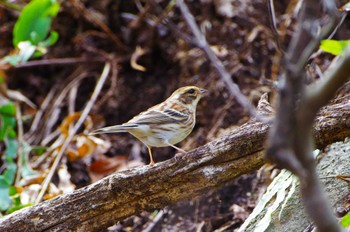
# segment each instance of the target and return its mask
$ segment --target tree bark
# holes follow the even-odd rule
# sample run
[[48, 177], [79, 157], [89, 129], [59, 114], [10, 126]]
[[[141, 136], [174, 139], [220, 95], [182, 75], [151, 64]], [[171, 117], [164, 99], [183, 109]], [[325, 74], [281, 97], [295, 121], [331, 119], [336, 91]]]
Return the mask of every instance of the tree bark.
[[[315, 231], [315, 224], [307, 216], [305, 210], [300, 210], [304, 207], [300, 197], [300, 184], [297, 180], [295, 190], [293, 190], [290, 184], [287, 189], [283, 184], [275, 185], [276, 188], [280, 187], [282, 189], [286, 191], [282, 200], [275, 196], [279, 194], [277, 194], [270, 198], [265, 196], [265, 202], [269, 201], [265, 208], [258, 214], [254, 211], [254, 217], [245, 221], [244, 223], [244, 227], [241, 227], [239, 231], [252, 232], [259, 228], [259, 225], [267, 225], [265, 232], [270, 232], [311, 231]], [[328, 146], [325, 152], [319, 155], [321, 158], [317, 167], [317, 172], [320, 177], [325, 192], [332, 206], [334, 212], [336, 212], [340, 218], [348, 208], [348, 198], [350, 191], [348, 183], [337, 178], [335, 176], [349, 173], [350, 140], [347, 139], [343, 142], [338, 142]], [[267, 222], [266, 217], [267, 213], [271, 217], [271, 221]], [[281, 201], [277, 208], [274, 210], [270, 209], [276, 207], [276, 201]], [[270, 190], [270, 196], [272, 191]], [[258, 208], [257, 206], [254, 210]]]
[[[267, 136], [269, 125], [254, 121], [249, 122], [234, 130], [227, 136], [215, 140], [203, 146], [164, 162], [158, 163], [151, 167], [147, 165], [111, 175], [98, 182], [65, 195], [62, 195], [34, 206], [23, 209], [0, 219], [0, 231], [100, 231], [127, 217], [146, 211], [165, 207], [179, 201], [193, 198], [211, 189], [219, 187], [239, 176], [256, 170], [264, 163], [263, 156], [264, 143]], [[333, 142], [341, 140], [350, 135], [350, 95], [340, 99], [340, 101], [323, 108], [317, 118], [314, 131], [317, 147], [322, 148]]]

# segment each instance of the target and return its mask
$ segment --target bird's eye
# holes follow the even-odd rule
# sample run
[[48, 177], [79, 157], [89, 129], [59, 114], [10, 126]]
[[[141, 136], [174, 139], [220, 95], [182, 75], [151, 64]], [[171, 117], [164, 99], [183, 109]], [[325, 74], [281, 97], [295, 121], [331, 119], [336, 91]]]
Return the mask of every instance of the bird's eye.
[[190, 94], [192, 94], [196, 91], [193, 89], [189, 89], [188, 92]]

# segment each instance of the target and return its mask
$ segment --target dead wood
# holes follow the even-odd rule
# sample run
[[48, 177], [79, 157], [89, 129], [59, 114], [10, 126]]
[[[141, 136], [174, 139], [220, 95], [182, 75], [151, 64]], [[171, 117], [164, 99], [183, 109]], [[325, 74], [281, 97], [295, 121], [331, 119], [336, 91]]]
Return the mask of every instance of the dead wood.
[[[0, 231], [100, 231], [114, 224], [118, 221], [141, 212], [165, 207], [180, 201], [195, 197], [221, 185], [243, 174], [257, 170], [264, 163], [263, 156], [264, 143], [267, 136], [269, 125], [254, 121], [249, 122], [234, 130], [227, 136], [220, 138], [187, 153], [157, 164], [152, 167], [147, 165], [111, 175], [94, 184], [77, 190], [69, 194], [63, 195], [16, 212], [0, 219]], [[320, 149], [333, 142], [341, 140], [350, 135], [350, 95], [342, 98], [336, 103], [323, 108], [317, 118], [314, 131], [317, 145]]]

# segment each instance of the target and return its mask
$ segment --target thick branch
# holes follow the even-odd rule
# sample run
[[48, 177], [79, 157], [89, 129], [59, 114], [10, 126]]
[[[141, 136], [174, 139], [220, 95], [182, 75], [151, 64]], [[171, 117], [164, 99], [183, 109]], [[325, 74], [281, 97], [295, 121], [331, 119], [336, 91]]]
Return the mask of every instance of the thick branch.
[[[53, 199], [19, 211], [0, 219], [0, 231], [86, 231], [100, 231], [129, 216], [137, 214], [145, 210], [151, 210], [164, 207], [180, 201], [192, 198], [206, 192], [210, 189], [216, 188], [240, 175], [257, 170], [263, 163], [263, 149], [269, 126], [255, 121], [251, 121], [236, 129], [229, 135], [211, 142], [188, 153], [164, 162], [158, 163], [152, 167], [145, 166], [117, 173], [107, 177], [96, 183], [68, 194], [57, 197]], [[343, 119], [350, 117], [349, 95], [336, 105], [330, 105], [321, 112], [317, 122], [315, 133], [319, 147], [323, 147], [334, 141], [341, 140], [350, 135], [350, 125]]]

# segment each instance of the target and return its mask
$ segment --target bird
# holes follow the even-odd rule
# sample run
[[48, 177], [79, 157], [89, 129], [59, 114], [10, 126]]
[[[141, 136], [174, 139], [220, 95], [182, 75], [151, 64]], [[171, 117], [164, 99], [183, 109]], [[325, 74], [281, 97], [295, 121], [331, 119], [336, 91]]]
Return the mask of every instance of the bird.
[[196, 119], [196, 108], [199, 101], [207, 91], [207, 90], [194, 86], [185, 86], [176, 90], [164, 101], [140, 113], [127, 122], [119, 125], [110, 126], [98, 129], [89, 133], [92, 135], [111, 133], [128, 132], [147, 146], [150, 159], [150, 164], [151, 166], [155, 164], [152, 154], [151, 147], [165, 147], [170, 146], [182, 153], [186, 153], [184, 150], [174, 145], [185, 139], [191, 132], [195, 125]]

